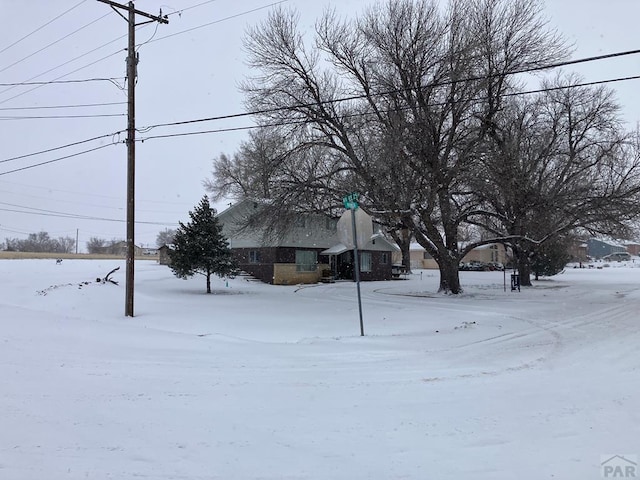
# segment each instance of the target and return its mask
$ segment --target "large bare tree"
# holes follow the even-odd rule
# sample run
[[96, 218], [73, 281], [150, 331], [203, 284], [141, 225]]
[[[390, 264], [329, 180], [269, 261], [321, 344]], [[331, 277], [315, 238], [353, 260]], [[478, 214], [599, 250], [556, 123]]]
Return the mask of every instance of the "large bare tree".
[[487, 139], [487, 150], [483, 153], [480, 174], [471, 185], [484, 203], [484, 210], [479, 210], [471, 220], [497, 236], [502, 235], [513, 250], [523, 285], [530, 285], [530, 259], [542, 245], [579, 230], [619, 236], [627, 233], [640, 212], [640, 165], [635, 137], [624, 132], [619, 110], [613, 91], [603, 86], [581, 86], [579, 77], [568, 75], [543, 84], [545, 91], [534, 96], [512, 99], [496, 117]]
[[263, 125], [281, 125], [288, 151], [280, 158], [277, 180], [285, 189], [270, 189], [271, 207], [284, 208], [292, 202], [282, 201], [292, 194], [298, 199], [296, 204], [336, 211], [342, 195], [358, 189], [364, 209], [386, 223], [405, 226], [440, 265], [440, 291], [460, 293], [458, 265], [466, 250], [459, 247], [459, 230], [473, 210], [476, 198], [467, 186], [479, 160], [477, 151], [502, 104], [504, 95], [514, 87], [511, 74], [553, 62], [567, 53], [559, 37], [544, 25], [538, 0], [452, 0], [444, 10], [433, 0], [389, 0], [371, 7], [354, 20], [342, 20], [330, 11], [317, 22], [315, 44], [309, 48], [297, 26], [297, 14], [291, 10], [277, 9], [261, 24], [249, 30], [245, 41], [249, 64], [257, 74], [243, 85], [249, 109], [261, 112], [258, 116]]

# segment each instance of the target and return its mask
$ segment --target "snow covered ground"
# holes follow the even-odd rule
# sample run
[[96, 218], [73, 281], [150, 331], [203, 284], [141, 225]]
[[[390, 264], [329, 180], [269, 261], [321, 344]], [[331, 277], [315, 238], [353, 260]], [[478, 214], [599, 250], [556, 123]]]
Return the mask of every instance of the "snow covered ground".
[[[299, 287], [270, 286], [241, 279], [214, 281], [215, 295], [204, 295], [205, 279], [179, 280], [165, 267], [148, 260], [136, 263], [136, 318], [124, 318], [124, 262], [105, 260], [0, 260], [0, 478], [10, 480], [75, 479], [488, 479], [601, 479], [603, 458], [640, 454], [640, 270], [638, 262], [597, 269], [573, 269], [519, 292], [503, 291], [503, 272], [460, 272], [466, 292], [457, 298], [437, 295], [437, 272], [421, 271], [402, 281], [362, 283], [365, 336], [360, 338], [355, 284], [341, 283]], [[112, 276], [120, 285], [94, 282], [119, 264], [123, 267]]]

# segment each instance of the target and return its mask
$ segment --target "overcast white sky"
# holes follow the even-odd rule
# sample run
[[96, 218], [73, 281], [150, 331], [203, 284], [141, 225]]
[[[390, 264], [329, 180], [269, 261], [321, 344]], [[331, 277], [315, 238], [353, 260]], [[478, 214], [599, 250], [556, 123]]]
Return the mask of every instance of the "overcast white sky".
[[[126, 129], [126, 93], [108, 81], [38, 86], [0, 86], [0, 243], [7, 237], [21, 237], [44, 230], [54, 237], [79, 235], [80, 252], [90, 237], [125, 239], [126, 149], [123, 143], [111, 145], [112, 141], [124, 140], [126, 134], [81, 144], [75, 147], [16, 160], [12, 158], [116, 132]], [[138, 0], [135, 7], [157, 15], [160, 7], [171, 16], [169, 25], [151, 25], [137, 30], [137, 43], [141, 45], [136, 94], [136, 122], [138, 127], [243, 112], [242, 97], [236, 86], [247, 75], [241, 41], [246, 27], [263, 19], [276, 0]], [[106, 5], [95, 0], [0, 0], [0, 84], [42, 81], [115, 77], [122, 88], [125, 69], [126, 22]], [[188, 219], [188, 213], [205, 193], [201, 181], [210, 176], [212, 159], [221, 152], [232, 153], [247, 134], [241, 131], [150, 140], [137, 144], [136, 177], [136, 243], [152, 246], [159, 231]], [[546, 0], [548, 20], [575, 45], [574, 59], [640, 48], [637, 24], [640, 14], [639, 0]], [[572, 67], [589, 82], [640, 74], [640, 55], [635, 55]], [[299, 9], [303, 26], [311, 32], [315, 20], [328, 4], [346, 15], [352, 15], [373, 2], [369, 0], [289, 0], [281, 3]], [[640, 119], [639, 80], [613, 83], [631, 129]], [[156, 128], [140, 136], [251, 126], [250, 118], [211, 122], [182, 127]], [[12, 173], [7, 172], [101, 146], [106, 147], [93, 152]], [[29, 116], [116, 115], [107, 117], [34, 119]], [[97, 104], [104, 106], [49, 109], [31, 107]], [[22, 41], [12, 44], [68, 10], [64, 15]]]

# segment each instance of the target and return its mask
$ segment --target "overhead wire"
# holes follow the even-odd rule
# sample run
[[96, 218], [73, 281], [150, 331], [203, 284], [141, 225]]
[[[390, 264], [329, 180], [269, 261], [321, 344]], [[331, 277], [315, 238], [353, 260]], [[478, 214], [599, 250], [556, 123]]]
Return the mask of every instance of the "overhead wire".
[[4, 225], [5, 224], [0, 224], [0, 230], [3, 230], [8, 232], [21, 234], [24, 235], [28, 235], [37, 232], [26, 232], [9, 228]]
[[[49, 202], [54, 201], [58, 203], [66, 203], [75, 205], [79, 204], [77, 200], [65, 200], [57, 198], [54, 200], [49, 196], [27, 194], [22, 192], [14, 192], [7, 190], [1, 189], [0, 192], [6, 195], [18, 195], [21, 197], [25, 197], [43, 200]], [[88, 203], [83, 201], [81, 205], [111, 210], [126, 211], [125, 207], [116, 207], [108, 205], [103, 205]], [[168, 211], [167, 209], [159, 210], [142, 209], [136, 208], [136, 212], [155, 213], [161, 213], [182, 214], [183, 212]], [[121, 200], [120, 197], [106, 197], [109, 198]], [[85, 193], [80, 195], [86, 195]], [[23, 208], [29, 208], [28, 206]]]
[[[80, 220], [105, 221], [123, 223], [127, 221], [124, 219], [118, 219], [75, 214], [62, 212], [58, 213], [50, 213], [46, 211], [32, 211], [18, 210], [0, 207], [0, 211], [3, 211], [15, 213], [36, 215], [52, 217], [69, 218]], [[158, 222], [142, 221], [136, 220], [135, 223], [143, 225], [151, 225], [170, 226], [177, 225], [177, 222]], [[34, 208], [32, 207], [21, 207], [24, 208]]]
[[[273, 127], [289, 125], [297, 122], [288, 122], [286, 123], [275, 123], [271, 124], [223, 128], [199, 131], [147, 136], [134, 139], [137, 142], [144, 142], [148, 140], [170, 138], [236, 131], [250, 130], [267, 126]], [[640, 75], [638, 76], [622, 77], [591, 82], [586, 82], [553, 87], [549, 87], [521, 92], [514, 92], [506, 94], [505, 96], [514, 96], [531, 94], [543, 92], [588, 86], [592, 86], [622, 81], [635, 80], [640, 79]], [[12, 158], [0, 161], [2, 163], [41, 154], [79, 144], [84, 143], [100, 138], [117, 135], [123, 132], [122, 130], [112, 134], [69, 144], [56, 148]], [[111, 143], [97, 148], [84, 151], [73, 155], [67, 156], [5, 172], [0, 172], [0, 176], [55, 162], [86, 153], [111, 145]], [[268, 113], [268, 111], [256, 111], [216, 117], [211, 117], [205, 120], [210, 121], [249, 116], [255, 115], [261, 113]], [[162, 124], [156, 126], [173, 126], [206, 121], [202, 119], [192, 121], [176, 122], [168, 124]], [[351, 96], [344, 99], [335, 99], [330, 102], [346, 101], [352, 99]], [[271, 109], [271, 113], [283, 110], [283, 108]], [[306, 123], [306, 120], [301, 120], [300, 123]], [[360, 113], [353, 115], [364, 115]]]
[[208, 0], [198, 4], [183, 8], [175, 11], [168, 14], [166, 15], [169, 16], [176, 15], [181, 16], [184, 12], [201, 6], [212, 3], [219, 0]]
[[259, 7], [243, 12], [226, 17], [194, 27], [188, 29], [163, 36], [156, 39], [148, 42], [149, 43], [153, 43], [187, 33], [203, 28], [217, 24], [222, 22], [240, 17], [246, 15], [290, 1], [291, 0], [280, 0], [264, 6]]
[[37, 116], [0, 116], [0, 121], [30, 120], [55, 119], [68, 119], [91, 118], [120, 117], [127, 116], [127, 113], [121, 113], [117, 114], [98, 114], [76, 115], [59, 115]]
[[[44, 82], [43, 81], [41, 85], [39, 84], [33, 88], [25, 91], [3, 100], [0, 100], [0, 104], [3, 104], [9, 101], [34, 91], [46, 85], [54, 83], [66, 83], [64, 82], [58, 82], [60, 79], [77, 72], [122, 52], [118, 51], [110, 54], [97, 60], [74, 70], [58, 77], [50, 81]], [[125, 78], [123, 77], [116, 77], [112, 78], [105, 78], [104, 80], [110, 81], [113, 84], [120, 90], [124, 90], [124, 87], [120, 86], [115, 80]], [[0, 95], [5, 92], [16, 87], [14, 86], [0, 92]], [[66, 82], [69, 83], [77, 83], [75, 82]]]
[[81, 108], [102, 107], [106, 106], [125, 105], [128, 103], [126, 102], [104, 102], [102, 103], [76, 104], [62, 105], [31, 106], [15, 107], [0, 107], [0, 111], [18, 111], [29, 110], [52, 109], [58, 109]]
[[0, 164], [9, 162], [30, 157], [52, 152], [55, 151], [86, 143], [92, 142], [93, 141], [111, 137], [112, 138], [117, 135], [124, 132], [126, 130], [121, 130], [116, 132], [97, 136], [86, 139], [65, 144], [61, 146], [51, 148], [31, 153], [13, 157], [4, 160], [0, 160]]
[[[217, 133], [223, 133], [235, 131], [244, 131], [267, 127], [275, 127], [309, 123], [307, 119], [298, 121], [278, 122], [268, 124], [223, 128], [191, 132], [187, 132], [159, 135], [155, 135], [138, 138], [135, 141], [143, 143], [149, 140], [199, 135]], [[623, 77], [612, 79], [551, 87], [525, 91], [506, 93], [504, 97], [510, 97], [540, 93], [555, 91], [588, 86], [592, 86], [630, 80], [640, 80], [640, 75], [637, 76]], [[360, 113], [345, 115], [344, 118], [359, 116], [373, 115], [373, 113]], [[431, 103], [430, 106], [434, 106], [450, 104], [450, 100], [449, 102]], [[254, 115], [256, 112], [247, 112], [244, 116]], [[483, 98], [476, 98], [472, 100], [480, 101]], [[228, 116], [224, 116], [219, 119], [226, 119]], [[273, 111], [279, 111], [283, 109], [276, 109]], [[334, 100], [335, 103], [340, 100]]]
[[86, 24], [56, 40], [52, 42], [24, 57], [0, 69], [0, 73], [4, 72], [10, 68], [21, 63], [26, 60], [47, 49], [70, 37], [94, 24], [112, 14], [112, 12], [108, 12], [108, 13]]
[[0, 176], [2, 176], [34, 168], [41, 166], [50, 164], [58, 162], [63, 160], [82, 155], [102, 149], [116, 144], [109, 143], [90, 149], [79, 152], [61, 157], [38, 163], [29, 165], [11, 170], [2, 172], [0, 172]]
[[[137, 131], [144, 133], [149, 131], [154, 128], [184, 125], [252, 116], [289, 110], [292, 108], [302, 108], [311, 107], [319, 105], [327, 105], [340, 103], [348, 101], [367, 99], [370, 95], [379, 97], [401, 92], [415, 89], [416, 88], [405, 89], [395, 89], [373, 94], [361, 94], [318, 102], [266, 109], [204, 118], [172, 122], [162, 123], [142, 127]], [[566, 61], [546, 65], [527, 67], [508, 73], [508, 75], [512, 75], [552, 69], [574, 64], [596, 61], [618, 57], [639, 54], [640, 49], [633, 50]], [[494, 75], [478, 76], [469, 77], [455, 80], [448, 80], [427, 85], [421, 88], [430, 88], [450, 85], [458, 83], [482, 80], [499, 76], [499, 73]], [[618, 81], [638, 78], [636, 77], [626, 77], [607, 81], [608, 83]]]
[[124, 77], [114, 77], [108, 78], [104, 77], [102, 78], [95, 78], [79, 79], [63, 80], [55, 79], [50, 81], [32, 82], [1, 83], [0, 82], [0, 86], [27, 86], [40, 85], [38, 86], [61, 84], [86, 83], [90, 82], [107, 81], [112, 83], [116, 80], [124, 80]]
[[[289, 1], [290, 0], [281, 0], [276, 2], [234, 15], [182, 31], [163, 37], [154, 40], [155, 33], [146, 43], [151, 43], [202, 28], [245, 15]], [[57, 66], [36, 75], [17, 85], [13, 85], [6, 89], [0, 91], [0, 95], [9, 91], [18, 86], [47, 74], [96, 51], [106, 46], [116, 42], [127, 36], [126, 34], [91, 50]], [[103, 61], [113, 56], [122, 52], [124, 50], [119, 50], [64, 75], [58, 77], [53, 80], [58, 80], [66, 76]], [[27, 94], [41, 87], [41, 84], [33, 88], [3, 100], [0, 100], [0, 105]], [[180, 10], [167, 15], [177, 14], [187, 10], [199, 7], [206, 4], [211, 3], [216, 0], [209, 0]], [[145, 28], [149, 24], [145, 24], [137, 28]]]
[[[57, 192], [74, 195], [85, 196], [108, 199], [116, 199], [121, 200], [121, 197], [112, 195], [107, 195], [85, 192], [80, 192], [54, 188], [56, 187], [46, 186], [46, 187], [15, 182], [11, 182], [6, 180], [0, 180], [0, 184], [8, 185], [12, 185], [24, 188], [29, 188], [41, 190], [45, 190], [48, 192]], [[172, 205], [178, 207], [186, 207], [191, 205], [184, 202], [173, 202], [157, 200], [152, 200], [136, 199], [136, 203], [148, 203], [155, 204]]]
[[83, 4], [89, 0], [83, 0], [70, 8], [34, 30], [28, 34], [22, 37], [6, 47], [0, 50], [0, 54], [11, 48], [26, 39], [33, 35], [47, 26], [70, 12], [76, 8]]

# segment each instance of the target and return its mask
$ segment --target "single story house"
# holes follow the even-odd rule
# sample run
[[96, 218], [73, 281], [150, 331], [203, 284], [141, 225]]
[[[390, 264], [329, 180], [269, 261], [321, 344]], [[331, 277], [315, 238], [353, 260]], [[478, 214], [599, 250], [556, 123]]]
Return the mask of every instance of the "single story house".
[[640, 256], [640, 243], [632, 241], [625, 242], [626, 251], [631, 255], [636, 256]]
[[[276, 238], [264, 229], [246, 227], [246, 220], [252, 215], [259, 214], [260, 204], [251, 200], [244, 200], [220, 213], [218, 217], [223, 227], [223, 233], [228, 240], [233, 254], [242, 270], [266, 283], [277, 285], [283, 285], [316, 283], [324, 277], [353, 279], [352, 251], [340, 244], [337, 235], [337, 220], [321, 215], [299, 215], [284, 234]], [[373, 236], [367, 246], [360, 251], [361, 280], [386, 280], [391, 278], [391, 253], [397, 248], [379, 234]]]
[[599, 259], [605, 256], [613, 253], [622, 252], [627, 252], [627, 248], [622, 244], [613, 240], [598, 239], [594, 238], [590, 238], [587, 242], [587, 247], [588, 255], [592, 258]]

